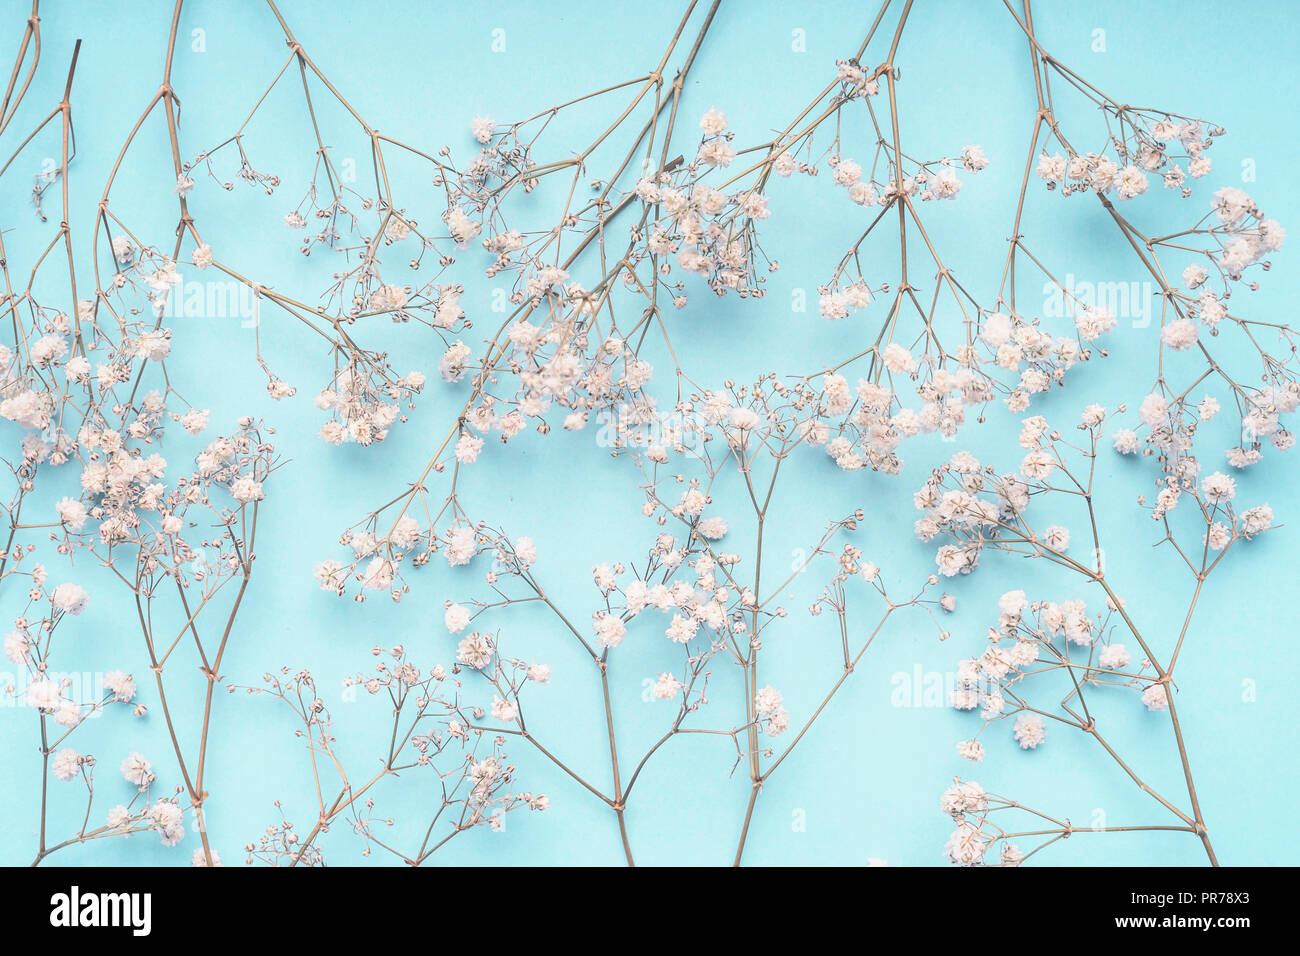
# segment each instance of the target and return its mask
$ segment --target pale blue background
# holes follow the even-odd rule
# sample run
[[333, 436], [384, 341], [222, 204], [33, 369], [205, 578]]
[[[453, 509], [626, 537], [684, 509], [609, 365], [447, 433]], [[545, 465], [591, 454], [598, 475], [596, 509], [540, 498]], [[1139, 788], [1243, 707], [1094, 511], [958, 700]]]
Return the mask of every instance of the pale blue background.
[[[322, 417], [310, 404], [326, 363], [313, 338], [274, 314], [261, 324], [262, 351], [300, 396], [277, 405], [266, 398], [250, 330], [229, 319], [178, 321], [171, 375], [219, 427], [250, 411], [274, 422], [290, 464], [268, 486], [255, 579], [224, 672], [245, 686], [279, 665], [311, 666], [334, 707], [342, 749], [363, 778], [386, 735], [382, 702], [343, 703], [338, 681], [371, 665], [370, 646], [402, 639], [422, 666], [451, 662], [455, 646], [441, 625], [441, 601], [473, 592], [480, 572], [438, 566], [415, 574], [405, 603], [340, 601], [314, 588], [312, 564], [339, 553], [337, 534], [417, 473], [464, 392], [433, 383], [410, 420], [379, 448], [328, 448], [315, 435]], [[958, 659], [977, 652], [1001, 591], [1018, 586], [1051, 600], [1092, 595], [1023, 563], [988, 556], [977, 575], [947, 584], [960, 603], [944, 646], [921, 614], [896, 618], [838, 699], [762, 793], [746, 854], [747, 863], [936, 865], [951, 824], [938, 810], [938, 794], [955, 773], [1086, 826], [1100, 807], [1109, 825], [1174, 822], [1086, 741], [1057, 730], [1037, 753], [1020, 754], [1004, 726], [992, 730], [985, 765], [972, 768], [953, 749], [980, 721], [943, 707], [892, 707], [893, 675], [952, 671]], [[468, 122], [476, 112], [511, 119], [629, 76], [655, 63], [680, 11], [635, 3], [372, 3], [356, 6], [285, 2], [283, 13], [318, 64], [378, 129], [417, 144], [469, 154]], [[1298, 657], [1290, 586], [1296, 551], [1294, 461], [1276, 455], [1238, 481], [1244, 504], [1269, 500], [1285, 527], [1242, 549], [1212, 579], [1179, 668], [1180, 710], [1210, 832], [1222, 862], [1284, 864], [1295, 858], [1289, 809], [1296, 789], [1292, 676]], [[1212, 152], [1216, 170], [1183, 206], [1154, 187], [1140, 222], [1179, 228], [1200, 214], [1215, 187], [1239, 184], [1243, 159], [1255, 162], [1259, 180], [1244, 187], [1287, 228], [1300, 221], [1291, 182], [1296, 144], [1286, 92], [1300, 87], [1292, 5], [1111, 3], [1039, 3], [1035, 13], [1041, 39], [1060, 58], [1118, 99], [1205, 117], [1229, 128]], [[913, 155], [948, 155], [978, 141], [993, 163], [951, 204], [921, 210], [948, 263], [985, 304], [994, 298], [1034, 107], [1024, 39], [1000, 3], [920, 2], [898, 53], [904, 148]], [[691, 308], [669, 317], [678, 353], [699, 381], [743, 380], [761, 369], [806, 373], [865, 346], [869, 317], [836, 324], [790, 309], [792, 289], [814, 292], [864, 222], [825, 180], [774, 186], [765, 249], [783, 262], [764, 301], [714, 300], [695, 286]], [[597, 447], [593, 431], [489, 447], [473, 472], [470, 509], [538, 542], [540, 576], [576, 622], [596, 607], [588, 569], [600, 561], [640, 559], [657, 529], [640, 517], [633, 471]], [[43, 12], [43, 67], [3, 150], [57, 102], [74, 36], [85, 38], [73, 98], [79, 153], [73, 168], [73, 219], [80, 255], [111, 158], [159, 81], [171, 7], [155, 1], [133, 4], [51, 3]], [[685, 121], [717, 104], [748, 143], [787, 123], [859, 43], [875, 5], [725, 2], [687, 86]], [[298, 200], [314, 147], [292, 77], [247, 132], [252, 159], [285, 180], [274, 198], [199, 184], [191, 204], [206, 239], [234, 267], [309, 300], [329, 263], [302, 259], [279, 219]], [[774, 578], [831, 518], [863, 506], [871, 515], [856, 539], [901, 594], [932, 567], [933, 549], [912, 539], [910, 494], [954, 445], [906, 445], [903, 477], [841, 473], [815, 453], [784, 477], [766, 547]], [[627, 816], [638, 863], [722, 864], [731, 860], [749, 786], [721, 737], [678, 739], [646, 770]], [[304, 757], [286, 714], [269, 701], [221, 695], [216, 706], [208, 819], [214, 844], [229, 863], [275, 816], [275, 799], [306, 830], [313, 810]], [[184, 105], [181, 152], [189, 157], [234, 129], [287, 55], [278, 25], [258, 2], [187, 4], [173, 79]], [[621, 863], [614, 816], [521, 744], [513, 749], [521, 786], [550, 794], [550, 812], [512, 816], [507, 834], [467, 833], [435, 859], [445, 863]], [[1191, 587], [1132, 500], [1150, 485], [1142, 466], [1105, 456], [1103, 534], [1110, 571], [1134, 615], [1167, 657]], [[608, 761], [596, 682], [558, 628], [517, 613], [499, 618], [510, 652], [551, 662], [555, 679], [531, 698], [531, 725], [561, 756], [608, 788]], [[1141, 269], [1090, 198], [1067, 202], [1034, 188], [1025, 229], [1035, 254], [1084, 281], [1140, 281]], [[799, 722], [836, 677], [837, 637], [804, 609], [829, 572], [822, 567], [792, 588], [791, 617], [767, 638], [764, 669]], [[134, 669], [146, 703], [154, 704], [129, 598], [93, 568], [76, 575], [92, 592], [91, 610], [65, 627], [78, 670]], [[1150, 384], [1157, 330], [1119, 325], [1107, 361], [1077, 370], [1038, 410], [1068, 428], [1086, 402], [1138, 401]], [[39, 766], [31, 711], [1, 710], [0, 861], [26, 864], [34, 853]], [[671, 717], [666, 705], [641, 702], [642, 681], [677, 661], [655, 629], [642, 624], [614, 657], [612, 682], [625, 761], [660, 735]], [[173, 778], [165, 729], [157, 706], [143, 723], [114, 713], [74, 738], [101, 758], [96, 819], [129, 793], [115, 768], [130, 746], [147, 752], [164, 782]], [[175, 217], [165, 126], [155, 116], [129, 156], [115, 200], [163, 242]], [[1184, 835], [1082, 835], [1036, 858], [1044, 863], [1203, 863], [1199, 842]], [[1109, 726], [1117, 745], [1180, 805], [1186, 802], [1166, 720], [1126, 698]], [[58, 142], [45, 137], [3, 179], [0, 224], [20, 275], [49, 236], [25, 201], [30, 179]], [[169, 851], [150, 835], [65, 851], [57, 861], [97, 864], [187, 863], [198, 838]], [[1287, 248], [1243, 310], [1269, 321], [1291, 321], [1300, 280]], [[428, 332], [377, 325], [364, 333], [433, 376], [439, 350]], [[466, 342], [499, 322], [472, 250], [455, 273], [476, 326]], [[739, 705], [736, 679], [719, 660], [704, 726], [731, 727]], [[1013, 417], [995, 409], [987, 427], [959, 447], [1000, 448], [1003, 468], [1018, 460]], [[365, 170], [365, 143], [329, 109], [326, 138]], [[53, 834], [74, 830], [80, 812], [70, 787], [54, 782]], [[332, 863], [362, 863], [360, 841], [339, 828], [324, 846]], [[730, 497], [731, 549], [752, 553], [744, 501]], [[376, 812], [414, 820], [421, 798], [412, 791], [381, 798]], [[6, 65], [27, 5], [9, 0], [2, 11]], [[393, 162], [399, 194], [429, 190], [423, 170]], [[896, 252], [886, 243], [869, 259], [881, 280], [896, 281]], [[580, 146], [574, 126], [557, 125], [551, 155]], [[875, 622], [875, 607], [858, 600], [855, 635]], [[3, 617], [19, 613], [21, 594], [3, 595]], [[491, 52], [492, 29], [505, 28], [506, 52]], [[192, 52], [185, 38], [205, 30], [206, 53]], [[1040, 279], [1021, 286], [1026, 303], [1040, 300]], [[929, 288], [929, 267], [916, 255], [917, 283]], [[1227, 420], [1215, 432], [1226, 448], [1236, 431]], [[164, 451], [178, 460], [194, 450], [180, 441]], [[1106, 53], [1092, 52], [1095, 29], [1105, 29]], [[794, 29], [805, 31], [807, 52], [792, 51]], [[1255, 681], [1257, 700], [1243, 702], [1243, 681]]]

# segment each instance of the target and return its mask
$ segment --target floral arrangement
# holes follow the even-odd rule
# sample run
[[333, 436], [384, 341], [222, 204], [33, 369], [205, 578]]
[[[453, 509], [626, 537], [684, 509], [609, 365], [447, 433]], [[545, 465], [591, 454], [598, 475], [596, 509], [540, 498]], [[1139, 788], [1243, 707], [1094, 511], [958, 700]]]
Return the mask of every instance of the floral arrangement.
[[[766, 794], [845, 697], [879, 692], [865, 677], [881, 642], [942, 640], [956, 670], [945, 704], [966, 714], [955, 754], [968, 770], [933, 791], [954, 829], [933, 858], [963, 865], [1017, 865], [1074, 834], [1173, 830], [1219, 862], [1197, 791], [1196, 745], [1180, 722], [1179, 663], [1197, 653], [1196, 606], [1216, 599], [1212, 574], [1280, 524], [1251, 481], [1295, 443], [1289, 420], [1300, 404], [1294, 329], [1249, 302], [1284, 243], [1284, 228], [1212, 165], [1222, 126], [1107, 95], [1045, 48], [1028, 0], [1006, 3], [1005, 24], [1023, 42], [1031, 137], [1012, 154], [954, 140], [931, 155], [902, 136], [907, 38], [927, 13], [911, 0], [846, 13], [845, 46], [794, 114], [765, 117], [760, 141], [734, 131], [723, 90], [700, 90], [694, 76], [724, 37], [728, 3], [686, 0], [658, 45], [604, 89], [572, 90], [557, 71], [558, 102], [516, 121], [471, 112], [451, 131], [414, 119], [408, 136], [374, 124], [364, 95], [331, 79], [332, 51], [306, 48], [274, 1], [239, 12], [283, 36], [283, 54], [233, 133], [196, 141], [180, 59], [189, 7], [177, 0], [158, 56], [159, 87], [110, 156], [77, 145], [80, 40], [67, 64], [50, 64], [38, 0], [19, 27], [19, 52], [0, 104], [0, 182], [9, 197], [48, 143], [58, 155], [0, 221], [0, 404], [9, 476], [0, 581], [10, 619], [7, 733], [39, 736], [40, 798], [30, 856], [67, 858], [105, 838], [160, 839], [198, 866], [236, 862], [307, 867], [371, 856], [419, 866], [461, 833], [505, 829], [509, 812], [585, 803], [610, 817], [626, 864], [639, 856], [631, 819], [665, 751], [705, 743], [719, 777], [741, 782], [732, 863], [742, 863]], [[638, 539], [573, 543], [592, 568], [586, 606], [571, 606], [533, 529], [514, 526], [478, 488], [483, 473], [521, 469], [525, 441], [591, 449], [593, 440], [645, 530]], [[755, 327], [772, 320], [769, 295], [787, 250], [826, 208], [859, 223], [812, 282], [820, 324], [851, 328], [854, 347], [824, 367], [734, 375], [726, 355], [687, 347], [720, 299], [739, 299]], [[311, 503], [339, 540], [313, 567], [266, 567], [258, 517], [294, 502], [294, 466], [264, 402], [314, 405], [313, 441], [389, 475], [391, 497]], [[284, 662], [243, 609], [250, 592], [313, 596], [318, 589], [359, 604], [429, 599], [439, 610], [415, 632], [350, 642], [371, 664], [326, 688], [313, 661]], [[1087, 828], [977, 784], [988, 741], [1002, 734], [1028, 752], [1075, 734], [1122, 784], [1149, 795], [1149, 818]], [[278, 803], [273, 824], [214, 836], [206, 818], [239, 779], [212, 779], [227, 695], [301, 750], [275, 772], [309, 780], [310, 804]], [[242, 418], [210, 422], [215, 381], [174, 372], [187, 347], [187, 281], [231, 283], [251, 306], [254, 348], [227, 336], [220, 363], [257, 363], [266, 387]], [[1115, 310], [1081, 295], [1028, 224], [1031, 207], [1092, 216], [1088, 243], [1110, 243], [1154, 288], [1158, 327], [1123, 336]], [[1008, 241], [1000, 275], [967, 276], [935, 225], [993, 162], [1023, 171], [1015, 206], [989, 231]], [[1152, 633], [1130, 611], [1143, 597], [1107, 567], [1102, 505], [1146, 518], [1136, 535], [1192, 593], [1184, 614]], [[291, 279], [262, 272], [258, 255], [216, 239], [225, 194], [251, 192], [303, 260]], [[97, 622], [121, 662], [91, 689], [76, 684], [78, 634], [97, 604], [86, 568], [133, 616]], [[308, 180], [264, 169], [280, 110], [302, 120]], [[859, 507], [831, 514], [802, 499], [792, 532], [782, 511], [807, 474], [861, 496]], [[624, 734], [631, 700], [614, 678], [645, 673], [659, 728], [648, 747]], [[146, 211], [118, 199], [125, 176], [161, 161], [168, 187]], [[600, 760], [572, 759], [543, 729], [557, 717], [592, 728]], [[953, 629], [955, 579], [977, 575], [986, 632]], [[914, 508], [914, 541], [883, 541], [872, 534], [878, 514]], [[130, 729], [145, 720], [164, 724], [172, 752], [142, 756]], [[111, 753], [86, 753], [77, 732], [103, 713], [115, 728]], [[900, 550], [932, 552], [931, 571], [911, 581], [890, 571]], [[1114, 380], [1105, 359], [1140, 350], [1147, 378]], [[405, 475], [385, 458], [394, 442], [418, 443], [425, 464]], [[265, 675], [228, 674], [231, 648], [263, 652]], [[391, 791], [419, 794], [409, 829], [383, 809]], [[1150, 489], [1136, 499], [1108, 476], [1126, 458]], [[1151, 783], [1145, 765], [1176, 752], [1178, 783]], [[561, 655], [587, 699], [552, 693]], [[346, 168], [335, 143], [350, 136], [366, 144], [359, 171]], [[58, 103], [31, 102], [52, 69], [66, 80]], [[1015, 423], [1018, 445], [978, 444], [998, 421]], [[90, 175], [98, 202], [78, 212], [70, 184]], [[57, 812], [56, 788], [84, 788], [77, 814]], [[788, 565], [764, 536], [803, 541]], [[817, 582], [805, 607], [789, 603], [794, 580]], [[501, 307], [485, 311], [473, 290], [488, 281]], [[1226, 449], [1210, 424], [1227, 420], [1239, 437]], [[789, 700], [792, 685], [816, 687], [811, 706]], [[1135, 753], [1126, 727], [1155, 721]], [[547, 479], [583, 487], [572, 468]], [[339, 690], [367, 706], [339, 711]], [[1028, 301], [1041, 284], [1056, 309]]]

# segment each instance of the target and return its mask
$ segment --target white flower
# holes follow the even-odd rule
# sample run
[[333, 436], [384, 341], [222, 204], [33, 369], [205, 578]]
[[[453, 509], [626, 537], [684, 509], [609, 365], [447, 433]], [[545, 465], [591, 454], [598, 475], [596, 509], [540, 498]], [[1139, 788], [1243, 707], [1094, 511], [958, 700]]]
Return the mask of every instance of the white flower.
[[982, 761], [985, 751], [983, 744], [976, 740], [966, 740], [958, 743], [957, 747], [957, 751], [960, 756], [971, 761], [976, 762]]
[[1115, 185], [1119, 198], [1123, 200], [1132, 199], [1146, 191], [1149, 184], [1145, 174], [1138, 166], [1128, 165], [1120, 169], [1115, 178]]
[[1070, 542], [1070, 533], [1068, 529], [1062, 526], [1049, 526], [1045, 531], [1042, 538], [1043, 543], [1049, 548], [1057, 552], [1063, 553], [1068, 550]]
[[451, 382], [461, 381], [466, 371], [466, 363], [472, 353], [470, 348], [462, 342], [458, 341], [446, 349], [439, 365], [439, 370], [444, 381]]
[[75, 778], [80, 771], [82, 758], [73, 748], [62, 748], [56, 753], [52, 762], [52, 771], [56, 778], [66, 782]]
[[190, 434], [197, 434], [207, 427], [210, 414], [209, 410], [191, 409], [179, 418], [180, 423], [186, 432]]
[[755, 698], [755, 705], [757, 712], [761, 715], [766, 715], [773, 712], [779, 708], [783, 702], [783, 696], [779, 691], [769, 685], [757, 691]]
[[488, 636], [475, 632], [468, 635], [459, 642], [457, 649], [457, 660], [472, 668], [481, 670], [490, 662], [494, 650], [492, 641]]
[[1101, 650], [1099, 657], [1099, 662], [1102, 667], [1108, 670], [1122, 670], [1131, 664], [1131, 655], [1124, 644], [1110, 644]]
[[727, 129], [726, 115], [712, 106], [700, 120], [699, 125], [707, 136], [717, 136]]
[[721, 167], [728, 166], [736, 157], [736, 151], [726, 143], [723, 138], [709, 140], [700, 147], [697, 156], [698, 160], [708, 166]]
[[1167, 400], [1157, 393], [1151, 393], [1144, 398], [1139, 409], [1139, 417], [1143, 424], [1154, 427], [1165, 423], [1168, 417], [1169, 409]]
[[476, 461], [484, 445], [482, 438], [469, 434], [463, 434], [458, 440], [453, 451], [458, 462], [462, 464], [470, 464]]
[[445, 551], [449, 566], [460, 566], [468, 564], [477, 552], [477, 535], [473, 527], [459, 526], [449, 532]]
[[113, 696], [116, 701], [123, 702], [128, 702], [134, 698], [137, 689], [132, 676], [121, 671], [114, 670], [106, 673], [103, 679], [103, 685]]
[[126, 759], [122, 761], [120, 768], [122, 775], [128, 782], [140, 787], [148, 785], [154, 778], [151, 767], [151, 763], [136, 751], [132, 751]]
[[985, 810], [988, 806], [988, 800], [984, 790], [978, 782], [956, 780], [953, 785], [945, 790], [941, 797], [940, 808], [942, 812], [955, 818], [968, 813], [975, 813]]
[[518, 713], [518, 705], [513, 701], [503, 700], [501, 697], [494, 697], [491, 709], [492, 716], [496, 719], [504, 722], [511, 723], [517, 719]]
[[658, 675], [657, 680], [652, 689], [654, 697], [659, 700], [668, 700], [676, 697], [683, 686], [682, 682], [678, 680], [671, 674], [663, 673]]
[[242, 504], [264, 499], [262, 484], [248, 476], [241, 476], [232, 483], [230, 490], [233, 497]]
[[30, 351], [31, 360], [38, 368], [45, 368], [62, 357], [67, 353], [67, 342], [62, 336], [54, 335], [45, 335], [32, 344]]
[[1018, 716], [1013, 729], [1013, 736], [1022, 749], [1033, 749], [1039, 746], [1046, 738], [1046, 728], [1043, 718], [1037, 714], [1029, 713], [1023, 713]]
[[133, 244], [127, 236], [119, 235], [112, 239], [111, 246], [114, 256], [119, 265], [128, 265], [133, 261], [135, 254], [135, 249]]
[[987, 840], [976, 825], [962, 822], [951, 834], [944, 848], [945, 854], [949, 861], [957, 865], [972, 866], [980, 863], [987, 846]]
[[68, 700], [62, 700], [54, 716], [55, 721], [62, 726], [69, 728], [76, 727], [83, 718], [82, 710], [79, 706]]
[[444, 623], [450, 633], [455, 634], [461, 632], [471, 621], [471, 613], [469, 609], [459, 604], [452, 604], [446, 608], [444, 616]]
[[128, 826], [131, 816], [129, 810], [124, 805], [117, 805], [110, 809], [107, 815], [106, 821], [109, 827], [115, 830], [124, 829]]
[[1066, 165], [1063, 157], [1059, 154], [1049, 156], [1045, 153], [1040, 155], [1036, 170], [1037, 175], [1050, 185], [1064, 179]]
[[1174, 320], [1167, 323], [1162, 330], [1161, 337], [1164, 344], [1175, 351], [1183, 351], [1191, 348], [1198, 342], [1198, 328], [1195, 322], [1190, 319], [1183, 318]]
[[1001, 613], [1011, 618], [1018, 618], [1030, 604], [1023, 590], [1005, 592], [999, 600], [999, 609]]
[[972, 144], [964, 147], [961, 154], [962, 163], [965, 168], [972, 172], [978, 172], [987, 167], [989, 163], [981, 146]]
[[64, 497], [55, 505], [60, 521], [72, 532], [79, 532], [84, 526], [88, 516], [88, 511], [83, 503], [75, 499]]
[[769, 685], [758, 690], [755, 696], [755, 707], [762, 729], [770, 736], [776, 736], [782, 733], [788, 728], [789, 722], [788, 711], [782, 706], [783, 696], [779, 691]]
[[7, 658], [16, 665], [27, 665], [31, 659], [31, 642], [25, 633], [15, 631], [9, 633], [4, 639], [4, 651]]
[[617, 647], [622, 641], [626, 633], [626, 627], [623, 621], [617, 615], [606, 613], [600, 613], [593, 618], [593, 627], [602, 647], [608, 648]]
[[727, 524], [725, 519], [716, 516], [702, 519], [699, 523], [696, 528], [701, 537], [711, 540], [716, 540], [722, 538], [727, 532]]
[[482, 144], [486, 144], [491, 141], [493, 133], [493, 120], [488, 116], [476, 115], [470, 123], [470, 131], [475, 140]]
[[1242, 533], [1248, 536], [1254, 535], [1268, 529], [1272, 526], [1274, 515], [1270, 505], [1264, 504], [1250, 509], [1241, 514]]
[[184, 838], [183, 813], [180, 807], [170, 800], [160, 798], [155, 805], [149, 808], [146, 815], [151, 825], [159, 834], [164, 846], [174, 846]]
[[50, 601], [55, 609], [75, 616], [83, 612], [88, 602], [88, 594], [83, 588], [73, 582], [65, 582], [57, 586], [50, 595]]
[[62, 698], [60, 686], [52, 680], [42, 679], [33, 682], [28, 685], [26, 697], [28, 705], [39, 710], [43, 713], [52, 714], [59, 708]]
[[1164, 684], [1154, 683], [1145, 688], [1141, 696], [1141, 700], [1148, 710], [1153, 712], [1167, 710], [1169, 702]]
[[1080, 310], [1076, 316], [1075, 323], [1081, 338], [1087, 341], [1092, 341], [1115, 328], [1116, 322], [1114, 314], [1108, 309], [1100, 307], [1088, 307]]
[[1029, 452], [1022, 461], [1021, 472], [1028, 479], [1043, 480], [1050, 476], [1056, 467], [1056, 461], [1050, 453], [1042, 449], [1036, 449]]
[[1120, 429], [1115, 432], [1113, 443], [1114, 447], [1119, 453], [1128, 455], [1136, 453], [1140, 447], [1140, 442], [1137, 436], [1132, 430], [1126, 429]]
[[529, 666], [527, 673], [528, 679], [541, 684], [549, 683], [551, 674], [551, 668], [548, 664], [534, 663]]
[[1236, 487], [1234, 479], [1220, 472], [1215, 472], [1202, 480], [1201, 487], [1207, 503], [1212, 504], [1223, 504], [1229, 502], [1235, 497]]
[[404, 515], [395, 522], [388, 539], [394, 547], [404, 551], [410, 550], [417, 545], [420, 535], [420, 526], [418, 521], [410, 515]]

